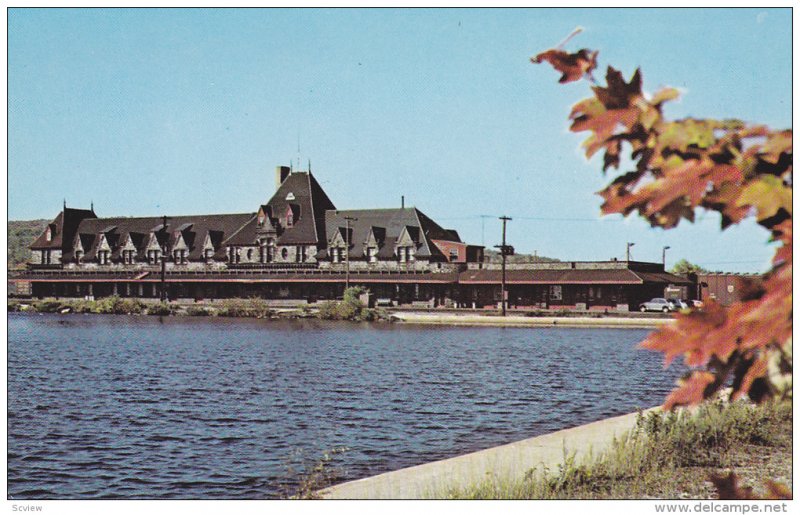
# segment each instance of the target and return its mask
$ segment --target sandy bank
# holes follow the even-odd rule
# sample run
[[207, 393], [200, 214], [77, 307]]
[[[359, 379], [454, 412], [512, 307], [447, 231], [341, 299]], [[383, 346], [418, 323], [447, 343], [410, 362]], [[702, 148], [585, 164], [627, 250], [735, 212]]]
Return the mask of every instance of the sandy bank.
[[393, 321], [412, 324], [452, 325], [485, 326], [530, 327], [582, 327], [605, 328], [642, 328], [651, 329], [672, 322], [672, 318], [627, 318], [605, 317], [600, 318], [586, 317], [536, 317], [514, 316], [491, 316], [464, 314], [438, 314], [411, 312], [398, 312], [390, 314]]
[[557, 470], [565, 458], [565, 449], [579, 459], [600, 453], [611, 446], [614, 440], [635, 427], [638, 413], [631, 413], [552, 433], [452, 458], [411, 467], [333, 486], [320, 492], [321, 497], [329, 499], [423, 499], [455, 487], [468, 487], [490, 478], [500, 481], [522, 480], [530, 470], [548, 471]]

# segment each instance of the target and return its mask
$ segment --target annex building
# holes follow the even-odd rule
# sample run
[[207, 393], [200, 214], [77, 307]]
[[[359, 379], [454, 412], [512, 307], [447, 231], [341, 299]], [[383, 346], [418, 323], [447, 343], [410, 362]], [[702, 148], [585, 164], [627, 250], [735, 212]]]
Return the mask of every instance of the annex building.
[[[273, 300], [310, 302], [341, 297], [347, 284], [367, 287], [383, 304], [435, 307], [496, 307], [501, 295], [501, 265], [485, 263], [483, 247], [462, 242], [456, 230], [444, 228], [415, 207], [375, 209], [338, 210], [310, 171], [293, 171], [281, 165], [275, 170], [275, 191], [266, 203], [247, 213], [187, 216], [99, 218], [93, 210], [63, 208], [31, 246], [31, 260], [26, 272], [14, 278], [17, 292], [39, 297], [98, 297], [114, 295], [125, 297], [160, 298], [162, 287], [169, 299], [207, 300], [255, 296]], [[536, 263], [509, 266], [506, 275], [509, 308], [627, 310], [652, 297], [664, 296], [665, 289], [691, 285], [689, 280], [665, 272], [661, 264], [625, 261]]]

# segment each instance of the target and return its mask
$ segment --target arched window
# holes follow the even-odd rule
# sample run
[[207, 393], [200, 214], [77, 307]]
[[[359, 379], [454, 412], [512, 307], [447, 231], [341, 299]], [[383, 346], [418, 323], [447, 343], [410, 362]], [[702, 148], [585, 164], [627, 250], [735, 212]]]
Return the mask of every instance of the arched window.
[[285, 247], [281, 249], [281, 256], [284, 260], [288, 258], [288, 249]]

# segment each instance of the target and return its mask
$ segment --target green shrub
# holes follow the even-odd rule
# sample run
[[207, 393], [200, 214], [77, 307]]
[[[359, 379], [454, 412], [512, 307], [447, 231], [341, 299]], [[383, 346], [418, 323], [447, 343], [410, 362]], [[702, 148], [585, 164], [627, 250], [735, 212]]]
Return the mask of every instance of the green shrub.
[[60, 301], [53, 299], [42, 299], [44, 300], [35, 301], [32, 305], [35, 311], [42, 313], [55, 313], [68, 306]]
[[144, 309], [144, 304], [137, 299], [132, 299], [128, 298], [124, 299], [116, 295], [93, 301], [91, 312], [101, 314], [140, 314]]
[[223, 301], [217, 312], [218, 316], [235, 317], [264, 318], [268, 318], [273, 314], [268, 304], [264, 299], [254, 297], [247, 299], [230, 299]]
[[338, 303], [335, 301], [327, 301], [320, 304], [318, 310], [318, 314], [319, 318], [326, 320], [333, 320], [337, 319], [338, 315], [337, 307]]
[[147, 315], [166, 316], [170, 315], [174, 312], [170, 305], [164, 302], [159, 302], [161, 303], [147, 305], [146, 312]]
[[73, 313], [77, 313], [81, 314], [86, 313], [90, 313], [94, 312], [94, 301], [89, 301], [80, 299], [78, 300], [73, 300], [69, 302], [69, 306], [70, 306]]
[[367, 291], [364, 287], [351, 287], [344, 291], [343, 301], [329, 301], [325, 302], [320, 305], [318, 315], [321, 319], [332, 320], [371, 321], [376, 319], [376, 312], [368, 308], [360, 301], [359, 296]]
[[186, 314], [189, 316], [209, 316], [212, 314], [210, 310], [202, 306], [190, 306], [186, 308]]

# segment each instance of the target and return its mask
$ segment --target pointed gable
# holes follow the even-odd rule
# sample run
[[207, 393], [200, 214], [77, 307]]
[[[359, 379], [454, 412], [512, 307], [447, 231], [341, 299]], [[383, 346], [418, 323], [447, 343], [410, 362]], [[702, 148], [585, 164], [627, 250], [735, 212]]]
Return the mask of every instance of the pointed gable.
[[211, 231], [209, 231], [205, 237], [202, 245], [202, 249], [204, 254], [208, 251], [215, 252], [217, 248], [214, 243], [213, 239], [211, 235]]
[[407, 225], [403, 227], [397, 240], [396, 246], [412, 246], [416, 247], [419, 243], [419, 238], [420, 232], [419, 227], [416, 227]]
[[329, 247], [345, 247], [347, 244], [347, 230], [344, 226], [336, 229], [333, 233], [329, 243]]
[[149, 234], [145, 248], [145, 251], [153, 251], [158, 250], [158, 251], [162, 250], [162, 241], [160, 241], [158, 236], [159, 232], [154, 231]]
[[271, 207], [267, 205], [262, 205], [259, 209], [257, 216], [257, 227], [259, 231], [270, 231], [275, 230], [274, 221]]
[[111, 245], [109, 242], [108, 236], [104, 233], [100, 232], [96, 251], [111, 251], [112, 249]]
[[175, 239], [171, 247], [171, 250], [188, 250], [189, 248], [184, 238], [182, 233], [176, 232]]
[[386, 236], [386, 229], [383, 227], [371, 226], [367, 235], [367, 240], [363, 243], [368, 247], [375, 247], [380, 248], [383, 244], [385, 240]]

